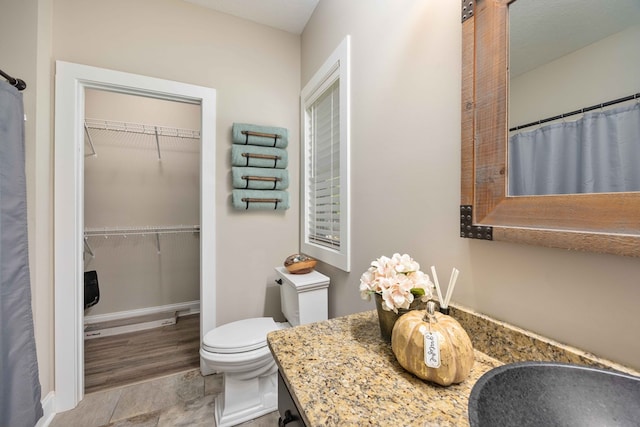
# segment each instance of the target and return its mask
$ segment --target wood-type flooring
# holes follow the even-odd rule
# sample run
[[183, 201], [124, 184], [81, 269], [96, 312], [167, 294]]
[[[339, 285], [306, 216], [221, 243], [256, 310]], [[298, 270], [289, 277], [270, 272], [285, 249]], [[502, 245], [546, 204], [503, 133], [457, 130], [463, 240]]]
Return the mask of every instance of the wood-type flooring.
[[147, 330], [86, 340], [84, 345], [85, 367], [85, 394], [97, 391], [139, 382], [158, 377], [199, 367], [199, 314], [179, 317], [176, 324]]

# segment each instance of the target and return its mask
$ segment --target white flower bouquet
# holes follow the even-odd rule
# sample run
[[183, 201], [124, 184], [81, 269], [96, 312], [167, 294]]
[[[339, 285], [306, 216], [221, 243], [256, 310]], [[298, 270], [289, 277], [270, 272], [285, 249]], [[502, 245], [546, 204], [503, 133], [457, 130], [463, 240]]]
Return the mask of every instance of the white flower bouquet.
[[390, 258], [383, 256], [371, 263], [371, 267], [360, 277], [360, 291], [363, 299], [370, 300], [372, 294], [379, 294], [382, 298], [382, 309], [398, 313], [398, 309], [408, 309], [416, 297], [425, 302], [431, 298], [434, 285], [427, 274], [420, 271], [420, 265], [407, 254], [401, 255], [396, 253]]

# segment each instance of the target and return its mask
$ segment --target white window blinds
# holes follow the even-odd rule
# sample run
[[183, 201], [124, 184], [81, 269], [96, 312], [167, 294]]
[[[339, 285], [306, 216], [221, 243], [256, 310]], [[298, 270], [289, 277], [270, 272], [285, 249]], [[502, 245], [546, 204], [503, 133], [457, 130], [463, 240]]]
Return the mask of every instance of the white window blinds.
[[347, 36], [318, 70], [301, 91], [301, 147], [302, 151], [301, 172], [302, 179], [301, 194], [300, 248], [301, 252], [344, 271], [350, 271], [350, 181], [349, 177], [350, 111], [349, 35]]
[[307, 110], [309, 144], [308, 169], [307, 194], [309, 206], [307, 213], [307, 234], [309, 242], [332, 249], [339, 250], [340, 246], [340, 103], [340, 83], [337, 79]]

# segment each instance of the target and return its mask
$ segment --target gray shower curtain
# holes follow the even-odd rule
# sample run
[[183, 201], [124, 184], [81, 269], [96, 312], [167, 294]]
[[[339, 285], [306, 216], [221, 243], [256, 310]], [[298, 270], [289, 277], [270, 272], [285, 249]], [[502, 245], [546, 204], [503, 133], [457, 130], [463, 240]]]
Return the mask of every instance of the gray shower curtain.
[[28, 257], [24, 139], [24, 131], [22, 94], [3, 80], [0, 84], [0, 426], [21, 427], [33, 427], [43, 414], [34, 335]]
[[640, 103], [636, 103], [604, 111], [596, 111], [584, 114], [579, 120], [552, 124], [530, 131], [525, 131], [512, 135], [509, 139], [509, 195], [536, 195], [640, 191]]

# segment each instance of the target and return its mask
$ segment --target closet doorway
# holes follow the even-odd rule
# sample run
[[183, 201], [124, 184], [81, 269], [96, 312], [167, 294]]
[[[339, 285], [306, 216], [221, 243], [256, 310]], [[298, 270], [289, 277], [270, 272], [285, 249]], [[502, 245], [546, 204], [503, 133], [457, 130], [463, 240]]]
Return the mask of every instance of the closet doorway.
[[[84, 293], [85, 251], [89, 250], [85, 241], [85, 217], [84, 169], [85, 155], [92, 155], [91, 147], [85, 150], [85, 100], [89, 91], [100, 91], [189, 104], [199, 107], [200, 137], [199, 178], [199, 207], [197, 220], [191, 226], [199, 225], [199, 257], [200, 343], [204, 332], [215, 327], [215, 114], [216, 93], [214, 89], [177, 82], [65, 62], [56, 61], [55, 133], [54, 154], [54, 227], [55, 361], [55, 411], [60, 412], [76, 407], [84, 395]], [[153, 231], [154, 253], [162, 256], [165, 247], [158, 232]], [[150, 154], [155, 157], [151, 162], [157, 162], [157, 149]], [[117, 228], [135, 223], [131, 222], [112, 226]], [[166, 250], [171, 250], [167, 243]], [[158, 247], [162, 254], [157, 254]]]
[[84, 318], [84, 392], [89, 393], [199, 367], [199, 280], [200, 128], [200, 105], [92, 89], [85, 90], [84, 202], [84, 269], [85, 273]]

